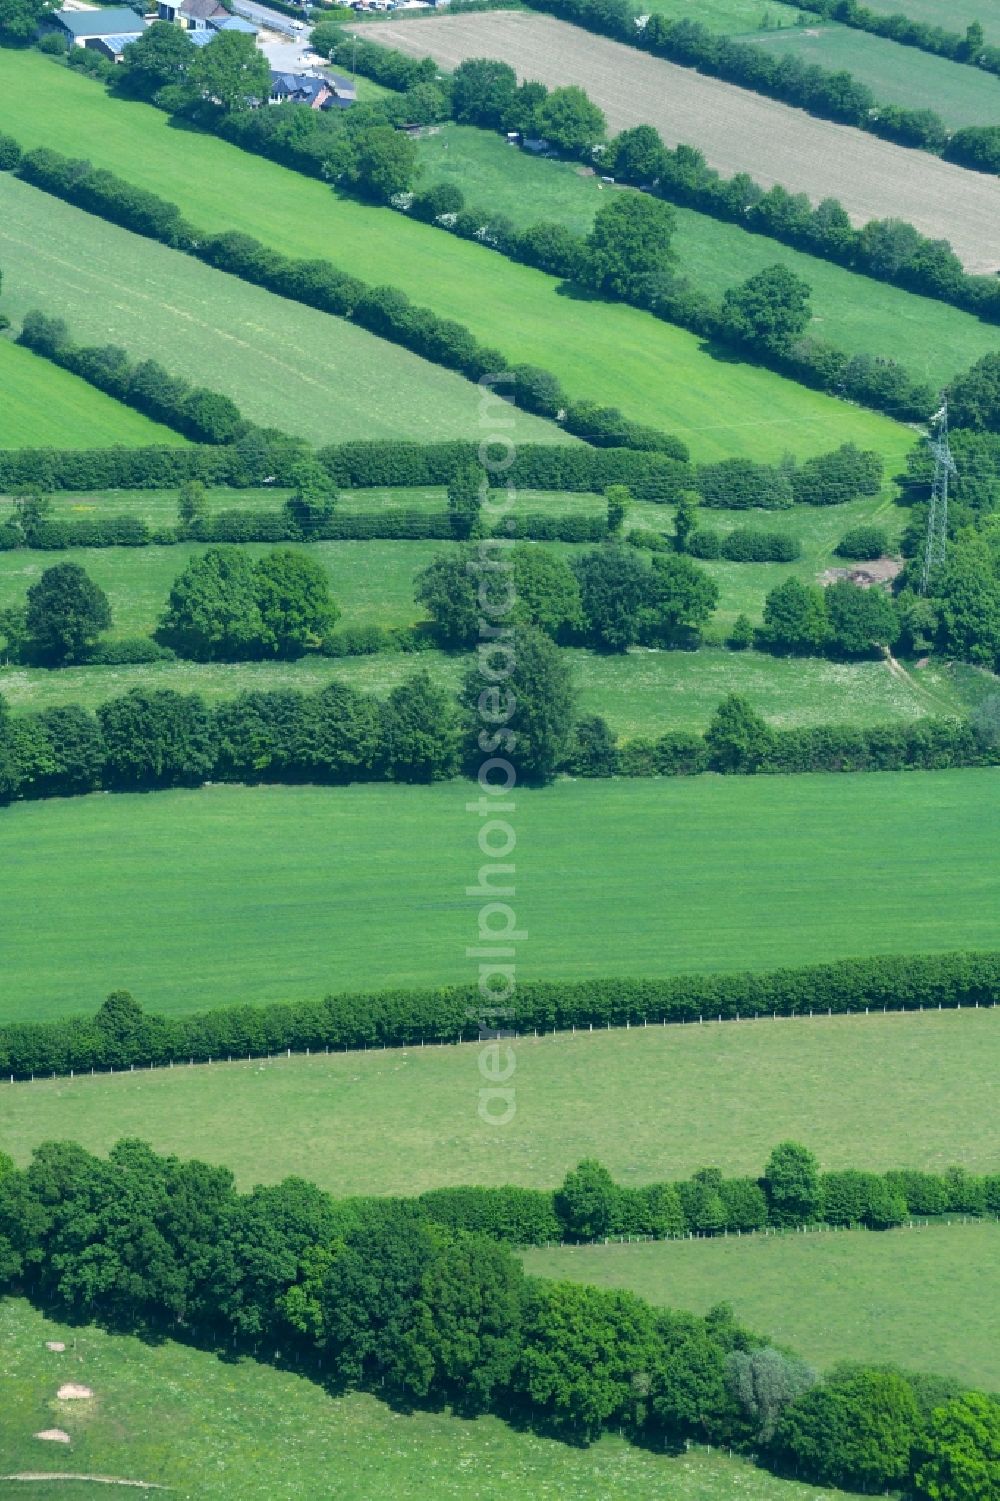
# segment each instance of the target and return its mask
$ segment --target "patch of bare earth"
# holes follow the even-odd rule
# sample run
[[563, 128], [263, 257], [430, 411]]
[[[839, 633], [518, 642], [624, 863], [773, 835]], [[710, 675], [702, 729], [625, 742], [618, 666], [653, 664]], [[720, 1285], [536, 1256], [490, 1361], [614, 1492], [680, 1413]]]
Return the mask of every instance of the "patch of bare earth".
[[948, 240], [968, 271], [989, 272], [1000, 267], [1000, 179], [949, 165], [927, 153], [900, 147], [850, 127], [824, 121], [793, 108], [545, 16], [506, 12], [487, 12], [409, 22], [386, 21], [365, 28], [365, 36], [415, 56], [429, 55], [449, 70], [468, 58], [499, 58], [514, 67], [520, 77], [557, 85], [579, 84], [604, 111], [612, 132], [646, 122], [656, 127], [670, 147], [682, 141], [700, 148], [712, 166], [727, 176], [746, 171], [766, 186], [779, 183], [793, 191], [806, 192], [814, 202], [828, 196], [839, 198], [857, 225], [873, 218], [903, 217], [931, 238]]
[[836, 567], [825, 570], [819, 577], [819, 583], [826, 585], [847, 580], [863, 588], [868, 588], [889, 583], [901, 572], [903, 565], [898, 559], [885, 557], [849, 567]]

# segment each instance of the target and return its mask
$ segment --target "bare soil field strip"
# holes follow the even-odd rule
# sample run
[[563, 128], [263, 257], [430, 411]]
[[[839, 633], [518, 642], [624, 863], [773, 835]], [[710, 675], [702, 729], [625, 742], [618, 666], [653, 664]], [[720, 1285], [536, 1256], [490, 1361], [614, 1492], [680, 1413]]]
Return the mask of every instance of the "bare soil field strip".
[[506, 12], [488, 12], [407, 23], [387, 22], [365, 27], [365, 36], [416, 56], [430, 55], [449, 70], [465, 59], [486, 57], [506, 61], [522, 77], [553, 85], [578, 84], [604, 110], [611, 132], [642, 123], [654, 124], [670, 147], [682, 141], [700, 148], [712, 166], [727, 176], [746, 171], [766, 186], [780, 183], [817, 201], [829, 195], [840, 199], [856, 224], [875, 218], [899, 217], [910, 221], [926, 236], [948, 239], [968, 271], [984, 273], [1000, 268], [1000, 180], [947, 164], [925, 152], [902, 148], [846, 126], [820, 120], [793, 108], [545, 16]]

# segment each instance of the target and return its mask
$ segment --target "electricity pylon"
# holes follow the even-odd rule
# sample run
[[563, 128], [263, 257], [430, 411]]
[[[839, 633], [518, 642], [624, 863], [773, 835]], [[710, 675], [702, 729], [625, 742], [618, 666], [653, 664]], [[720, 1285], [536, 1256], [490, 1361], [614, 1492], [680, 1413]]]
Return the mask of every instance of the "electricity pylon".
[[938, 426], [936, 434], [929, 439], [935, 463], [920, 589], [921, 594], [926, 595], [932, 572], [944, 563], [947, 537], [947, 518], [949, 477], [957, 475], [948, 440], [947, 399], [931, 421]]

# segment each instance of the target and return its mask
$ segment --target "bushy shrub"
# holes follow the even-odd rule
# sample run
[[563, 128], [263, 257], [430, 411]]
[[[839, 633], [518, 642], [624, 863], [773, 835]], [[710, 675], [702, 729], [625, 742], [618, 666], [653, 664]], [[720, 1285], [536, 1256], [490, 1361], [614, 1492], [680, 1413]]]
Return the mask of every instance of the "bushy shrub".
[[835, 550], [838, 556], [853, 560], [873, 560], [885, 555], [889, 546], [888, 535], [884, 528], [870, 524], [856, 526], [849, 530], [838, 544]]

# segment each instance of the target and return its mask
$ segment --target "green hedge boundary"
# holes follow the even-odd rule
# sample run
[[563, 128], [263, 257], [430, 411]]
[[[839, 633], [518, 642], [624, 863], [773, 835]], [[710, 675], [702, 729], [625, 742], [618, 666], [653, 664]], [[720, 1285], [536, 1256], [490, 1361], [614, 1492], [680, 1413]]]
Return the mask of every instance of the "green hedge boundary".
[[[468, 1042], [494, 1033], [481, 1022], [485, 1005], [476, 985], [333, 994], [322, 1000], [222, 1007], [177, 1018], [142, 1014], [125, 1033], [110, 1029], [100, 1016], [78, 1016], [52, 1022], [14, 1023], [0, 1028], [0, 1076], [68, 1075], [72, 1072], [116, 1070], [292, 1052], [354, 1050]], [[648, 979], [631, 977], [559, 982], [526, 982], [518, 988], [510, 1030], [516, 1035], [564, 1031], [809, 1015], [992, 1007], [1000, 1003], [1000, 951], [957, 951], [952, 953], [852, 959], [799, 968]]]

